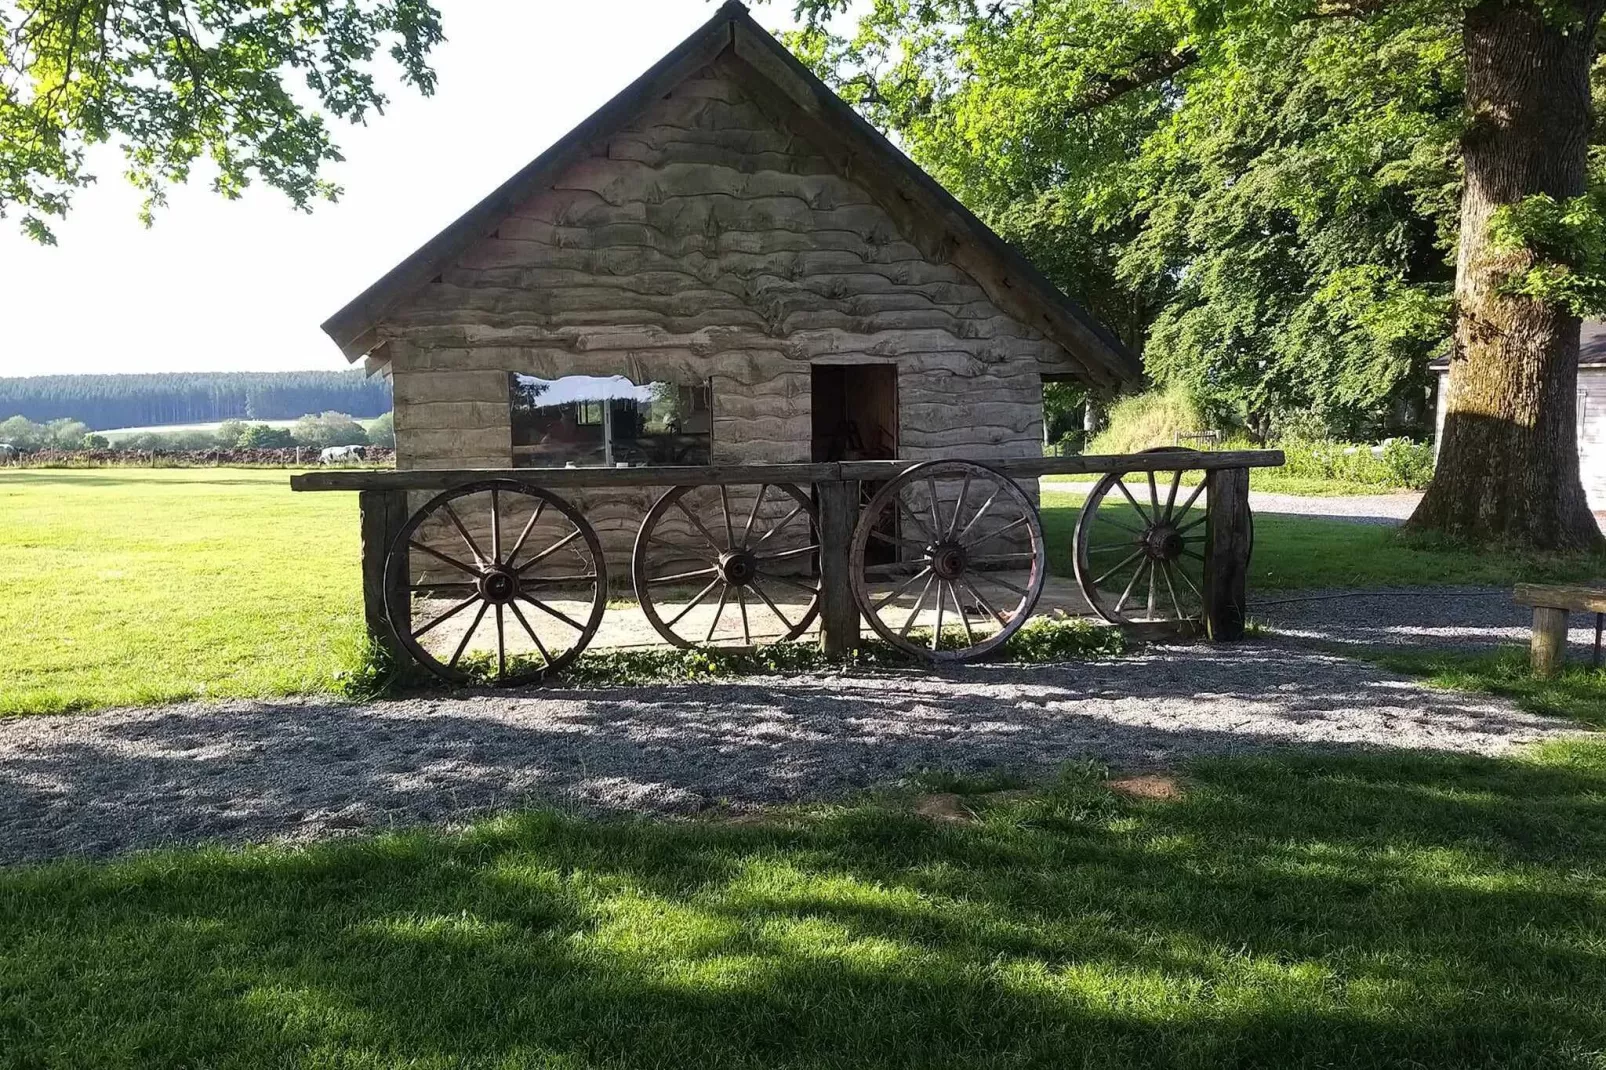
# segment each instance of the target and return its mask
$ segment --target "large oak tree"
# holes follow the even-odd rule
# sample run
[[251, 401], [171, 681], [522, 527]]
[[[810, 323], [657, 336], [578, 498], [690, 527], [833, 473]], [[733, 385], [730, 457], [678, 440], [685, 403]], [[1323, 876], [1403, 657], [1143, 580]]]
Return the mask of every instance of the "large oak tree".
[[[1548, 548], [1600, 547], [1602, 537], [1584, 502], [1577, 464], [1574, 402], [1579, 315], [1606, 309], [1601, 263], [1606, 233], [1590, 170], [1590, 74], [1601, 1], [1301, 0], [1277, 4], [1224, 0], [877, 0], [850, 39], [804, 31], [791, 43], [977, 208], [1029, 246], [1056, 231], [1040, 216], [1020, 228], [1021, 205], [1060, 205], [1068, 258], [1081, 266], [1057, 276], [1108, 318], [1126, 302], [1151, 303], [1148, 363], [1164, 377], [1192, 374], [1207, 389], [1239, 389], [1252, 415], [1257, 399], [1333, 412], [1368, 401], [1367, 381], [1409, 393], [1428, 338], [1452, 335], [1448, 414], [1437, 475], [1411, 527], [1464, 539]], [[837, 0], [802, 0], [798, 8], [820, 23], [846, 6]]]
[[324, 115], [356, 123], [387, 103], [376, 81], [376, 55], [387, 52], [405, 82], [428, 94], [435, 85], [427, 54], [442, 39], [439, 14], [424, 0], [0, 0], [0, 215], [15, 215], [22, 229], [39, 241], [54, 241], [50, 222], [67, 214], [73, 192], [96, 179], [89, 150], [106, 142], [122, 149], [126, 177], [144, 192], [146, 221], [170, 184], [185, 182], [200, 161], [220, 194], [236, 198], [253, 180], [281, 190], [300, 208], [339, 192], [321, 173], [324, 164], [341, 158]]

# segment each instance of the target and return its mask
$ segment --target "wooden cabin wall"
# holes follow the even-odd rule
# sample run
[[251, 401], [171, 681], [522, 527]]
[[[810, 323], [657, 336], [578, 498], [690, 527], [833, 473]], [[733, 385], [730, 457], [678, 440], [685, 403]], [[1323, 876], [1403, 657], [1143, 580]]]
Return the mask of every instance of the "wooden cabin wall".
[[[391, 354], [399, 468], [505, 466], [512, 462], [507, 372], [554, 378], [565, 374], [626, 375], [634, 381], [712, 381], [714, 463], [808, 461], [811, 443], [810, 364], [889, 360], [897, 364], [901, 455], [913, 459], [956, 456], [979, 459], [1034, 455], [1042, 443], [1041, 370], [1064, 367], [1065, 354], [1038, 331], [999, 310], [963, 270], [924, 258], [861, 187], [833, 170], [768, 102], [744, 89], [740, 61], [727, 55], [656, 103], [627, 128], [600, 143], [548, 191], [534, 197], [377, 327]], [[651, 493], [635, 491], [584, 505], [613, 554], [650, 503]]]

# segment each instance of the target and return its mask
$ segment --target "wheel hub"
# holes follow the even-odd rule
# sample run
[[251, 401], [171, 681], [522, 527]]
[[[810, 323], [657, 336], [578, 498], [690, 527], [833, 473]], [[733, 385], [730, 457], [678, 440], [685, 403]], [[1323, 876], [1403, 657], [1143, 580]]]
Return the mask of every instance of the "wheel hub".
[[1143, 550], [1150, 559], [1161, 561], [1170, 561], [1180, 557], [1184, 548], [1184, 542], [1182, 536], [1174, 526], [1167, 524], [1152, 526], [1145, 534]]
[[499, 565], [488, 568], [476, 582], [480, 595], [485, 601], [495, 605], [503, 605], [512, 602], [519, 592], [519, 580], [517, 572]]
[[927, 547], [926, 554], [932, 569], [938, 578], [947, 581], [952, 581], [963, 575], [968, 565], [968, 558], [964, 549], [959, 543], [945, 541]]
[[752, 554], [744, 549], [720, 554], [716, 566], [723, 581], [729, 585], [744, 586], [752, 581], [757, 571], [756, 560]]

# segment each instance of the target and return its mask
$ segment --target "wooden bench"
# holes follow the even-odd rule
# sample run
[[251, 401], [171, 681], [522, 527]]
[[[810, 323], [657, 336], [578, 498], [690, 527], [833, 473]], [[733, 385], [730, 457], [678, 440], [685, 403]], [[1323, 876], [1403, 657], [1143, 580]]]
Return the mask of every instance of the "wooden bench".
[[1531, 665], [1535, 673], [1541, 676], [1553, 676], [1563, 663], [1568, 634], [1568, 615], [1570, 611], [1591, 612], [1596, 615], [1596, 623], [1592, 665], [1597, 668], [1601, 665], [1603, 627], [1606, 623], [1606, 587], [1592, 587], [1580, 585], [1542, 585], [1520, 584], [1515, 587], [1514, 602], [1533, 608], [1531, 649]]

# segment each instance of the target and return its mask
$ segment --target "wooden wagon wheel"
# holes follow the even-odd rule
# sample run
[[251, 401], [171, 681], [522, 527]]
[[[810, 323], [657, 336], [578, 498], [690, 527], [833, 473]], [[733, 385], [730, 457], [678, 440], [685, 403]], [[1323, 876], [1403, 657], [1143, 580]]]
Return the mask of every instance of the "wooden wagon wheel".
[[411, 516], [396, 537], [386, 561], [386, 610], [395, 636], [414, 659], [434, 674], [455, 683], [523, 684], [537, 681], [570, 664], [593, 638], [605, 608], [607, 592], [606, 564], [596, 532], [574, 506], [547, 490], [516, 480], [492, 480], [470, 484], [439, 494]]
[[854, 534], [849, 558], [854, 596], [862, 613], [879, 636], [907, 652], [933, 661], [962, 661], [981, 657], [1004, 643], [1028, 618], [1040, 595], [1046, 573], [1043, 536], [1036, 507], [1017, 483], [992, 468], [966, 461], [936, 461], [915, 465], [882, 487], [862, 512]]
[[[1167, 472], [1110, 472], [1100, 479], [1088, 496], [1079, 517], [1074, 540], [1074, 570], [1083, 595], [1102, 618], [1114, 624], [1169, 623], [1192, 629], [1204, 616], [1203, 575], [1208, 473], [1201, 469]], [[1180, 447], [1160, 447], [1146, 451], [1198, 455], [1196, 451]]]
[[818, 615], [819, 583], [815, 562], [820, 546], [815, 508], [806, 493], [790, 484], [759, 485], [751, 503], [737, 502], [733, 509], [731, 487], [672, 487], [651, 507], [638, 532], [632, 559], [633, 583], [642, 611], [658, 634], [677, 647], [714, 646], [752, 647], [793, 639], [804, 633]]

